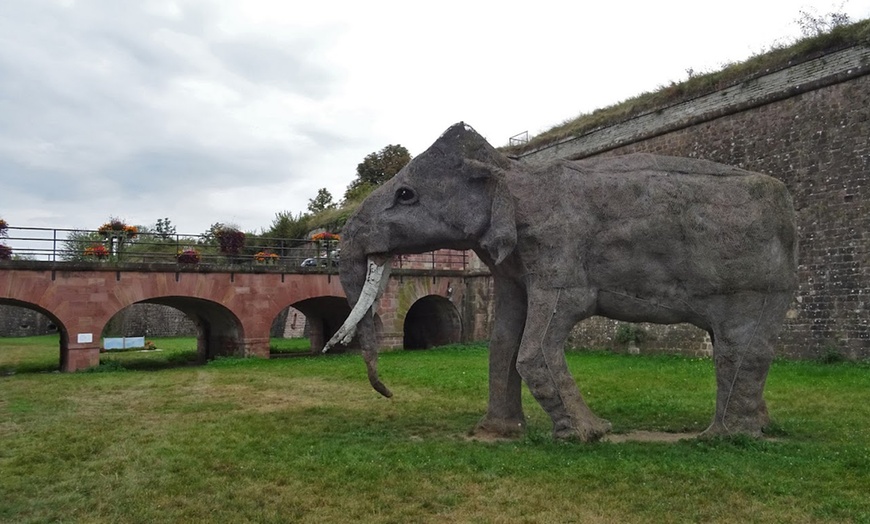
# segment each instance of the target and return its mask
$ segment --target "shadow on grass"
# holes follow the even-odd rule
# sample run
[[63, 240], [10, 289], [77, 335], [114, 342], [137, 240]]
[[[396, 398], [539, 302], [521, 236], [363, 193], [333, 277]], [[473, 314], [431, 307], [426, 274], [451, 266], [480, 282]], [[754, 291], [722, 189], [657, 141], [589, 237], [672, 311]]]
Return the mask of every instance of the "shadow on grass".
[[[196, 352], [189, 354], [176, 354], [164, 359], [144, 358], [129, 358], [122, 360], [112, 359], [108, 360], [102, 359], [98, 366], [81, 370], [82, 373], [93, 373], [127, 371], [155, 371], [201, 365], [205, 364], [198, 359]], [[21, 363], [14, 365], [8, 365], [0, 366], [0, 377], [18, 375], [54, 373], [60, 373], [60, 363], [40, 363]]]
[[53, 364], [38, 362], [40, 363], [23, 363], [15, 365], [0, 365], [0, 377], [24, 374], [35, 374], [60, 372], [60, 366], [58, 362]]
[[202, 365], [206, 363], [198, 355], [196, 351], [170, 353], [164, 356], [127, 354], [114, 354], [108, 358], [101, 356], [100, 365], [83, 371], [90, 373], [125, 371], [154, 371]]

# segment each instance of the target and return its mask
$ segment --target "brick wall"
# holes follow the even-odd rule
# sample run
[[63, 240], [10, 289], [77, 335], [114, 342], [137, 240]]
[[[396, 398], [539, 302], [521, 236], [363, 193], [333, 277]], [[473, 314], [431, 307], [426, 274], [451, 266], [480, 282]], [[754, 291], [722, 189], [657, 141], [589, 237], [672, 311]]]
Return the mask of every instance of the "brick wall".
[[[523, 160], [534, 164], [551, 160], [558, 149], [565, 159], [644, 152], [708, 159], [771, 175], [785, 182], [794, 199], [799, 231], [799, 290], [779, 342], [779, 355], [814, 359], [833, 351], [850, 358], [870, 359], [870, 137], [870, 46], [844, 50], [701, 98], [674, 107], [598, 131], [607, 135], [609, 143], [592, 134], [579, 138], [574, 145], [566, 143], [526, 155]], [[576, 340], [602, 341], [613, 337], [614, 324], [597, 319], [588, 326], [575, 328]], [[704, 333], [690, 326], [685, 328], [685, 350], [695, 351]], [[649, 327], [654, 339], [675, 340], [656, 327]]]
[[403, 269], [419, 269], [424, 270], [428, 269], [449, 270], [465, 270], [470, 256], [474, 256], [472, 252], [446, 249], [443, 249], [427, 253], [397, 256], [393, 262], [393, 267]]

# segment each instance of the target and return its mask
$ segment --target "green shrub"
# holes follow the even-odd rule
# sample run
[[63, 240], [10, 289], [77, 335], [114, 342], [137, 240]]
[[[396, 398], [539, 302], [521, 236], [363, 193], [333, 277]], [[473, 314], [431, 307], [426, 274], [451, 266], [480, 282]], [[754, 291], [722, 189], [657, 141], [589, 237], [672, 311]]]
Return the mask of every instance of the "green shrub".
[[636, 344], [643, 342], [647, 337], [646, 331], [638, 325], [629, 323], [622, 323], [618, 325], [615, 336], [616, 343], [625, 344], [633, 342]]

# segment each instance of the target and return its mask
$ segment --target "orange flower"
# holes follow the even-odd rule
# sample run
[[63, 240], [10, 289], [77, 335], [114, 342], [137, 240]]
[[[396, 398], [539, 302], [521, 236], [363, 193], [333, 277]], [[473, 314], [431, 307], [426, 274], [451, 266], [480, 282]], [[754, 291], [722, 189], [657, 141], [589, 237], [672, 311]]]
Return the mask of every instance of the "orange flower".
[[138, 228], [135, 226], [129, 226], [122, 220], [115, 218], [111, 218], [109, 222], [105, 223], [96, 230], [104, 236], [109, 236], [111, 233], [114, 237], [118, 234], [123, 233], [126, 237], [131, 239], [134, 238], [138, 235]]
[[322, 232], [316, 234], [311, 237], [313, 241], [337, 241], [341, 239], [338, 234], [331, 233], [327, 232]]
[[253, 256], [257, 262], [276, 261], [279, 259], [279, 256], [275, 253], [264, 251], [260, 251]]
[[102, 244], [93, 244], [93, 245], [86, 247], [83, 254], [87, 257], [93, 257], [99, 259], [103, 259], [108, 257], [109, 255], [108, 249]]

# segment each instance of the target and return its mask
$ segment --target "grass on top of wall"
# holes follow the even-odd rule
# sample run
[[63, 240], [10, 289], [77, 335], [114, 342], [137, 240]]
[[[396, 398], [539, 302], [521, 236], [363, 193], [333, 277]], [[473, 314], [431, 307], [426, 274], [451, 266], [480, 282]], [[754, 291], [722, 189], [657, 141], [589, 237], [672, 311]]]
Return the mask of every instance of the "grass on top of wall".
[[[549, 419], [526, 391], [527, 435], [515, 441], [483, 442], [468, 439], [467, 432], [485, 411], [487, 394], [487, 352], [482, 344], [382, 354], [380, 374], [396, 396], [383, 399], [369, 388], [360, 356], [352, 354], [284, 359], [220, 359], [203, 366], [156, 370], [66, 374], [22, 371], [0, 377], [0, 522], [80, 521], [85, 522], [768, 522], [867, 522], [870, 518], [870, 373], [867, 365], [777, 361], [768, 380], [767, 399], [776, 430], [773, 440], [729, 439], [581, 444], [551, 440]], [[566, 358], [593, 410], [611, 421], [617, 434], [639, 431], [698, 432], [708, 424], [713, 408], [714, 377], [711, 360], [669, 356], [639, 356], [574, 351]], [[10, 367], [10, 355], [26, 343], [0, 338], [0, 362]]]
[[855, 45], [867, 44], [870, 40], [870, 19], [841, 26], [814, 36], [802, 38], [788, 45], [775, 45], [765, 52], [757, 54], [744, 61], [726, 64], [719, 70], [696, 74], [692, 71], [686, 81], [672, 82], [653, 91], [643, 93], [618, 103], [570, 118], [546, 131], [540, 133], [525, 144], [500, 148], [506, 153], [519, 155], [571, 137], [575, 137], [681, 102], [705, 95], [748, 80], [817, 57], [822, 54]]

